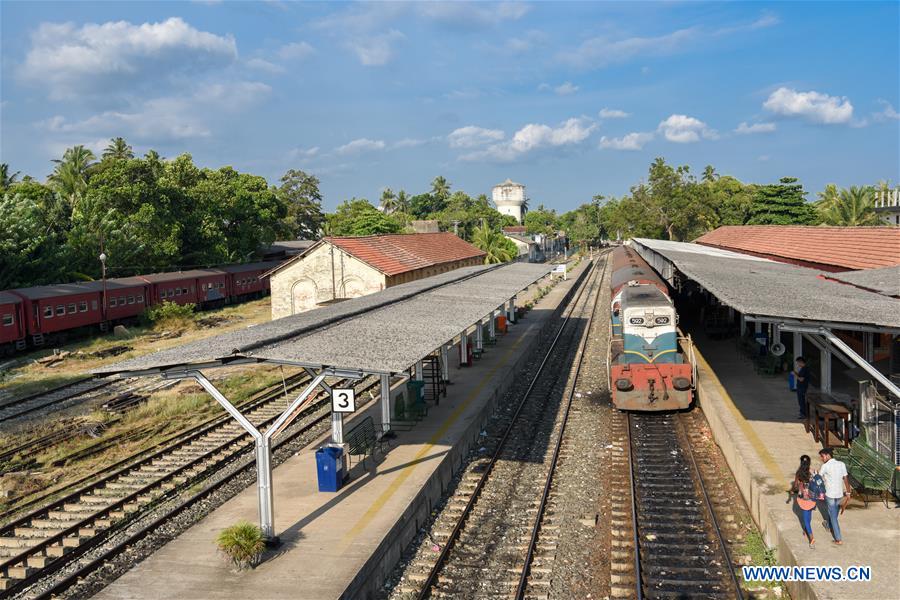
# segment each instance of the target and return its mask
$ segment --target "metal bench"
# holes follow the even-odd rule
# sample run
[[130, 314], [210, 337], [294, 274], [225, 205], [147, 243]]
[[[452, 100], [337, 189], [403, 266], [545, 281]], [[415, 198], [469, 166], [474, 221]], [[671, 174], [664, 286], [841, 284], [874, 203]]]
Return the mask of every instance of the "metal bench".
[[[373, 456], [376, 449], [384, 453], [383, 444], [383, 434], [379, 435], [376, 431], [373, 420], [371, 416], [367, 416], [360, 423], [356, 425], [348, 432], [344, 438], [344, 442], [348, 445], [348, 463], [352, 460], [352, 456], [362, 456], [363, 465], [367, 457]], [[349, 466], [353, 466], [351, 462]]]
[[[850, 445], [850, 450], [835, 448], [836, 458], [846, 463], [849, 475], [851, 479], [859, 490], [879, 492], [884, 503], [888, 507], [897, 468], [890, 461], [870, 447], [863, 438], [858, 438]], [[865, 493], [860, 493], [867, 507], [868, 501]]]

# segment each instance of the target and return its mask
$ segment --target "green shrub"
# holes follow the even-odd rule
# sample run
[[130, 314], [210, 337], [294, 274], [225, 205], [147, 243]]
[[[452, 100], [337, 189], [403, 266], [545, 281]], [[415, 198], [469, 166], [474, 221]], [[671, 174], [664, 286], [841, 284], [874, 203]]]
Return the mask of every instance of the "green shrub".
[[182, 305], [166, 301], [161, 304], [155, 305], [150, 307], [145, 310], [144, 315], [145, 320], [150, 323], [156, 325], [177, 323], [182, 323], [186, 321], [193, 321], [194, 317], [195, 304], [189, 303]]
[[222, 552], [233, 565], [240, 569], [255, 567], [259, 562], [265, 547], [261, 529], [257, 526], [246, 521], [241, 521], [236, 524], [221, 531], [217, 538], [218, 549]]

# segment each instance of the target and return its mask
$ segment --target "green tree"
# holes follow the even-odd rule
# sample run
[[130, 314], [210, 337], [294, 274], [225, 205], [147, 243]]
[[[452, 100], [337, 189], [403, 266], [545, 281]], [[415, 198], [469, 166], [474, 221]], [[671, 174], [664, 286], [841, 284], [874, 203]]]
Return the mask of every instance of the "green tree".
[[54, 188], [72, 207], [76, 206], [86, 190], [89, 174], [89, 170], [94, 163], [95, 157], [92, 151], [81, 145], [77, 145], [66, 150], [62, 158], [53, 160], [56, 165], [49, 181]]
[[816, 212], [814, 207], [805, 201], [806, 194], [796, 178], [782, 177], [777, 184], [768, 184], [758, 186], [749, 210], [750, 217], [747, 224], [756, 225], [772, 224], [777, 225], [803, 225], [814, 224], [816, 220]]
[[101, 157], [105, 160], [128, 160], [134, 158], [134, 153], [132, 147], [128, 145], [124, 138], [120, 137], [112, 138], [110, 142], [104, 150]]
[[331, 236], [358, 236], [399, 233], [404, 226], [390, 215], [386, 215], [373, 206], [367, 200], [354, 198], [339, 205], [335, 212], [326, 216], [326, 233]]
[[[47, 219], [53, 215], [46, 213], [43, 200], [35, 194], [36, 188], [26, 189], [27, 181], [15, 185], [0, 198], [0, 289], [5, 289], [50, 283], [63, 279], [67, 269], [66, 253], [57, 231]], [[49, 196], [55, 199], [55, 195], [49, 192]], [[34, 181], [35, 186], [42, 186]]]
[[[874, 188], [867, 186], [859, 187], [853, 186], [848, 189], [841, 189], [836, 198], [828, 198], [826, 203], [819, 206], [819, 212], [822, 222], [829, 225], [844, 226], [873, 226], [882, 224], [880, 218], [874, 209], [875, 192]], [[826, 194], [831, 191], [826, 186]]]
[[409, 195], [406, 191], [401, 189], [396, 196], [395, 202], [397, 211], [405, 213], [410, 213], [410, 199]]
[[516, 245], [499, 231], [490, 228], [491, 227], [486, 223], [475, 229], [471, 243], [486, 253], [484, 264], [495, 264], [504, 262], [508, 262], [517, 258], [518, 252]]
[[[582, 246], [597, 240], [601, 237], [600, 213], [600, 200], [595, 200], [591, 203], [584, 203], [574, 210], [567, 212], [560, 216], [560, 225], [566, 232], [569, 239]], [[603, 198], [601, 195], [594, 198]]]
[[548, 235], [554, 233], [559, 230], [560, 226], [559, 219], [554, 209], [546, 209], [542, 203], [536, 209], [526, 213], [524, 223], [527, 232], [531, 234], [543, 234]]
[[322, 208], [322, 196], [319, 189], [319, 179], [300, 170], [290, 169], [281, 179], [281, 185], [277, 191], [278, 198], [286, 207], [287, 215], [282, 221], [285, 233], [292, 239], [319, 239], [325, 218]]
[[434, 178], [431, 184], [432, 185], [432, 189], [431, 193], [438, 202], [446, 202], [450, 195], [450, 190], [451, 184], [442, 175]]
[[9, 172], [9, 165], [6, 163], [0, 163], [0, 192], [4, 191], [10, 187], [15, 181], [20, 173], [19, 171], [12, 173]]
[[380, 205], [385, 214], [390, 214], [398, 210], [397, 198], [392, 189], [388, 187], [383, 190], [381, 196], [381, 201]]

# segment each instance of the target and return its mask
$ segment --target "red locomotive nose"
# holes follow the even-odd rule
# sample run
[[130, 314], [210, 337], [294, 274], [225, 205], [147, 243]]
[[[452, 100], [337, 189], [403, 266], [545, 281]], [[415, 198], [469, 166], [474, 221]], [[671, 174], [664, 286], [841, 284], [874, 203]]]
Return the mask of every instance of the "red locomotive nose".
[[633, 384], [631, 380], [627, 378], [618, 378], [615, 383], [617, 390], [622, 391], [628, 391], [633, 389]]

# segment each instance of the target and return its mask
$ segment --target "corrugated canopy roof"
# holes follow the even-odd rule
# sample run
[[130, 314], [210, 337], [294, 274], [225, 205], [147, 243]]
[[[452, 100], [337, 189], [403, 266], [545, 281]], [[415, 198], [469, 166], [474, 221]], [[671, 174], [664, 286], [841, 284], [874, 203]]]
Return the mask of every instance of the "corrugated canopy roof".
[[373, 372], [401, 372], [436, 349], [518, 292], [549, 272], [550, 266], [516, 263], [494, 268], [482, 266], [462, 268], [437, 276], [389, 288], [381, 292], [336, 304], [125, 361], [97, 370], [98, 374], [154, 370], [242, 358]]
[[673, 264], [676, 269], [712, 293], [724, 303], [747, 315], [765, 317], [900, 328], [900, 300], [894, 299], [827, 279], [817, 270], [727, 252], [694, 244], [646, 239], [635, 239], [639, 253], [653, 266], [659, 270], [660, 266], [653, 253]]
[[694, 241], [700, 244], [715, 246], [745, 252], [751, 252], [785, 259], [838, 267], [844, 269], [863, 269], [876, 268], [900, 264], [900, 227], [840, 227], [818, 226], [788, 226], [768, 225], [764, 226], [723, 226], [705, 234]]

